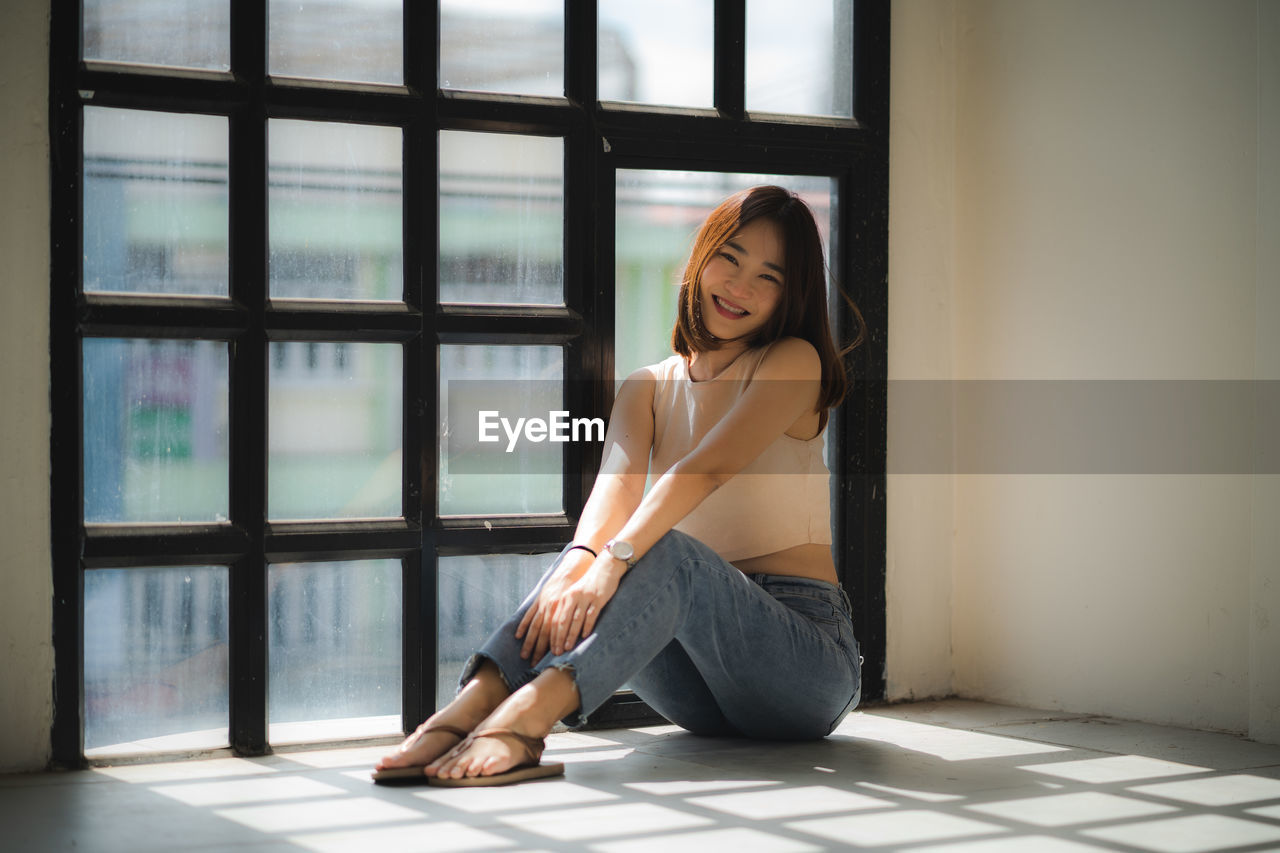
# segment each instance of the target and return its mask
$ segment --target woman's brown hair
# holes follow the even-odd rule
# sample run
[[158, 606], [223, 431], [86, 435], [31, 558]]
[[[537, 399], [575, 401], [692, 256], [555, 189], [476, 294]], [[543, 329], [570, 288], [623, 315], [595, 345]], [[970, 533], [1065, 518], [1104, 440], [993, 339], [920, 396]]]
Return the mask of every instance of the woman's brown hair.
[[857, 329], [854, 341], [842, 351], [835, 346], [828, 317], [825, 261], [821, 239], [812, 214], [806, 203], [792, 192], [782, 187], [765, 185], [744, 190], [729, 197], [710, 213], [698, 232], [681, 280], [676, 323], [672, 335], [672, 350], [685, 357], [716, 348], [722, 341], [709, 334], [701, 316], [701, 275], [710, 258], [744, 226], [757, 219], [766, 219], [778, 225], [785, 251], [782, 296], [769, 321], [744, 341], [750, 347], [758, 347], [783, 337], [798, 337], [811, 343], [819, 354], [822, 370], [818, 411], [823, 411], [841, 402], [848, 386], [842, 356], [864, 341], [865, 323], [856, 305], [841, 291], [852, 312]]

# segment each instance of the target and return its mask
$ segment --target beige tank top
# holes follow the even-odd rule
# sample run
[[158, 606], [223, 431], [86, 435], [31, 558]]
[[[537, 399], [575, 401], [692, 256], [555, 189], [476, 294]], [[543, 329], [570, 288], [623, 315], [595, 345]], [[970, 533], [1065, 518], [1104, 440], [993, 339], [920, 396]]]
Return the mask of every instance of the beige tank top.
[[[823, 432], [808, 441], [783, 434], [756, 459], [710, 495], [674, 528], [701, 540], [730, 562], [777, 552], [802, 544], [831, 544], [829, 474], [823, 455]], [[677, 354], [658, 364], [654, 401], [654, 442], [651, 454], [651, 476], [655, 479], [695, 448], [710, 429], [726, 414], [749, 384], [768, 347], [746, 351], [712, 380], [692, 382], [685, 359]]]

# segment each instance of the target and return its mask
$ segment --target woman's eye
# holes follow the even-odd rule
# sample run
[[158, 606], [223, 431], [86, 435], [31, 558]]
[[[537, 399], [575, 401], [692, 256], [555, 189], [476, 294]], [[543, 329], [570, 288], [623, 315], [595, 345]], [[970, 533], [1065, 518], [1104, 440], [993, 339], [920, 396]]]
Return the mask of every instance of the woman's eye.
[[731, 254], [723, 251], [719, 253], [721, 257], [736, 265], [737, 265], [737, 261], [736, 257]]

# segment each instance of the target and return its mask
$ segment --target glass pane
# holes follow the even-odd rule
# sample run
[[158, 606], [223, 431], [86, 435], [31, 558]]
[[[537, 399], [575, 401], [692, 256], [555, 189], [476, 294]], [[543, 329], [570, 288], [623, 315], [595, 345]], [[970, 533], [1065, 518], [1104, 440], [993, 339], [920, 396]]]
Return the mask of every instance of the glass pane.
[[269, 742], [274, 743], [313, 741], [396, 733], [401, 731], [401, 659], [402, 569], [399, 560], [362, 561], [271, 565], [268, 572]]
[[440, 557], [438, 561], [438, 623], [437, 710], [447, 704], [455, 695], [462, 669], [469, 658], [521, 603], [556, 557], [559, 551], [533, 555], [497, 555]]
[[84, 736], [86, 755], [168, 751], [222, 747], [228, 745], [228, 570], [224, 567], [183, 567], [173, 568], [95, 569], [84, 574]]
[[389, 84], [402, 84], [403, 18], [400, 0], [271, 0], [269, 7], [269, 74], [277, 75]]
[[225, 0], [83, 0], [83, 47], [85, 59], [223, 70], [230, 69], [230, 1]]
[[272, 519], [398, 517], [402, 512], [402, 348], [395, 344], [308, 342], [273, 342], [270, 349], [269, 398], [268, 514]]
[[747, 65], [745, 87], [746, 108], [751, 111], [844, 117], [853, 116], [853, 0], [747, 0]]
[[714, 57], [714, 0], [651, 0], [643, 4], [628, 0], [599, 0], [598, 88], [600, 100], [709, 108], [713, 106]]
[[[518, 418], [550, 420], [550, 413], [563, 409], [563, 350], [556, 346], [514, 346], [448, 345], [440, 346], [440, 437], [439, 515], [488, 515], [563, 512], [562, 481], [563, 454], [561, 445], [549, 440], [531, 441], [517, 424]], [[498, 423], [487, 431], [493, 440], [481, 443], [480, 414], [491, 411], [490, 420]], [[514, 441], [502, 434], [501, 417], [523, 437]]]
[[224, 117], [91, 107], [84, 107], [84, 290], [89, 291], [228, 295], [228, 126]]
[[402, 135], [399, 128], [290, 120], [269, 121], [269, 201], [270, 287], [271, 297], [378, 300], [400, 300], [402, 296]]
[[84, 516], [87, 523], [133, 522], [224, 521], [228, 519], [228, 351], [225, 343], [126, 339], [86, 339], [83, 343], [83, 388]]
[[564, 0], [440, 0], [440, 84], [442, 88], [542, 96], [562, 96], [564, 91]]
[[563, 139], [559, 138], [448, 131], [439, 134], [440, 192], [439, 204], [440, 302], [451, 303], [522, 304], [563, 305], [563, 218], [564, 214]]
[[622, 379], [635, 369], [664, 359], [672, 354], [670, 339], [675, 320], [679, 283], [698, 228], [714, 207], [735, 191], [762, 184], [779, 184], [799, 194], [812, 210], [828, 253], [834, 181], [824, 177], [708, 172], [618, 170], [616, 183], [615, 314], [615, 378]]

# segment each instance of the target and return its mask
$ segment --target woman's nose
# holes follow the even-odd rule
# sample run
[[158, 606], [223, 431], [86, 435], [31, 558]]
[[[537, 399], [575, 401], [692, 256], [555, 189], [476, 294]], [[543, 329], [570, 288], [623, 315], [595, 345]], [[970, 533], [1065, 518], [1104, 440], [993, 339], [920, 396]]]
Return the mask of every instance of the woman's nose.
[[726, 280], [726, 289], [733, 294], [738, 294], [747, 295], [750, 290], [750, 282], [739, 274], [735, 272]]

